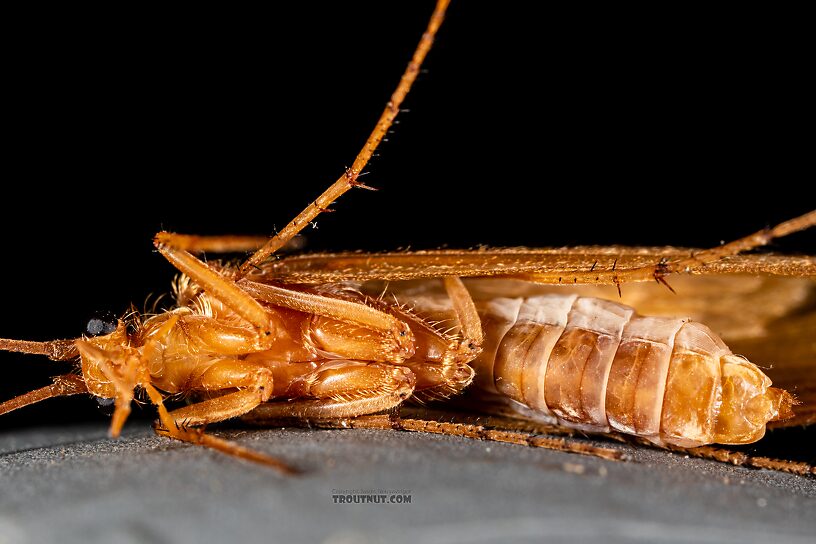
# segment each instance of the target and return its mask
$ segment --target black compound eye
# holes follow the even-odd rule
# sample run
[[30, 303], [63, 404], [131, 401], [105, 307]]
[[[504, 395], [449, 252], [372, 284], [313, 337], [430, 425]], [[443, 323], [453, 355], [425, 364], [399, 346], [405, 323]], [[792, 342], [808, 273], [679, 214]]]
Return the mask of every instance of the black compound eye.
[[110, 312], [105, 312], [97, 314], [89, 320], [86, 326], [86, 333], [90, 336], [96, 337], [110, 334], [116, 330], [118, 321], [114, 315]]
[[115, 407], [115, 399], [111, 398], [95, 397], [99, 408], [105, 415], [110, 416], [112, 415]]

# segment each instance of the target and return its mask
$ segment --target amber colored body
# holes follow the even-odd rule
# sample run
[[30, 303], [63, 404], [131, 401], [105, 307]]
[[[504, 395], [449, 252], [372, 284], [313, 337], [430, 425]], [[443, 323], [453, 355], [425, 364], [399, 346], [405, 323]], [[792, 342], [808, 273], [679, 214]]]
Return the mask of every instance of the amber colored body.
[[[656, 443], [684, 446], [750, 443], [764, 436], [766, 422], [785, 415], [784, 391], [769, 387], [770, 381], [756, 366], [736, 356], [704, 325], [681, 319], [637, 316], [631, 308], [609, 301], [572, 295], [548, 295], [526, 298], [495, 298], [477, 305], [485, 335], [482, 353], [475, 359], [457, 349], [458, 341], [395, 303], [368, 299], [349, 289], [335, 291], [332, 296], [369, 304], [402, 320], [411, 331], [410, 341], [399, 354], [383, 348], [383, 338], [359, 325], [265, 304], [274, 333], [259, 344], [250, 326], [183, 278], [177, 291], [180, 304], [176, 309], [147, 319], [127, 341], [146, 363], [152, 385], [168, 394], [227, 395], [254, 388], [258, 402], [281, 402], [282, 415], [299, 414], [293, 401], [328, 401], [319, 417], [358, 415], [391, 407], [408, 398], [442, 399], [465, 390], [475, 375], [478, 389], [503, 396], [545, 415], [554, 416], [560, 424], [597, 432], [617, 431], [647, 438]], [[93, 395], [115, 397], [114, 385], [101, 373], [92, 353], [82, 349], [84, 379]], [[88, 341], [104, 349], [123, 344], [124, 327], [110, 335]], [[160, 335], [159, 347], [143, 348]], [[258, 409], [269, 416], [276, 405]]]
[[719, 337], [704, 325], [686, 319], [638, 316], [632, 308], [610, 301], [573, 295], [546, 295], [522, 299], [494, 299], [480, 306], [480, 315], [492, 325], [487, 328], [484, 351], [474, 363], [482, 390], [495, 391], [544, 415], [554, 416], [560, 424], [595, 432], [617, 431], [646, 438], [655, 443], [689, 447], [714, 443], [731, 444], [751, 443], [763, 437], [767, 421], [790, 416], [786, 411], [790, 403], [784, 391], [770, 387], [771, 381], [756, 365], [733, 355]]
[[[266, 241], [240, 236], [201, 237], [162, 232], [153, 239], [156, 249], [182, 274], [176, 284], [177, 307], [158, 315], [121, 321], [114, 332], [103, 336], [46, 342], [0, 339], [0, 349], [48, 356], [56, 360], [81, 360], [81, 374], [58, 375], [53, 384], [0, 403], [0, 415], [49, 398], [86, 393], [116, 401], [110, 434], [119, 435], [136, 393], [143, 394], [158, 409], [157, 433], [291, 471], [287, 464], [203, 432], [204, 425], [239, 417], [263, 424], [290, 418], [354, 427], [365, 414], [391, 411], [393, 417], [382, 423], [388, 428], [408, 428], [393, 410], [407, 399], [442, 400], [464, 391], [476, 376], [479, 386], [541, 413], [553, 413], [562, 423], [598, 430], [617, 429], [669, 445], [751, 441], [760, 437], [768, 420], [786, 416], [791, 398], [772, 388], [757, 367], [732, 356], [719, 339], [700, 325], [635, 317], [631, 308], [595, 299], [566, 298], [498, 300], [519, 294], [501, 293], [480, 310], [460, 277], [492, 277], [540, 284], [613, 285], [655, 281], [668, 287], [667, 276], [743, 272], [797, 276], [816, 276], [816, 258], [782, 259], [737, 256], [777, 238], [816, 225], [816, 211], [712, 249], [690, 252], [650, 248], [574, 248], [527, 250], [441, 251], [375, 255], [351, 254], [268, 260], [346, 191], [363, 187], [360, 175], [394, 121], [443, 20], [449, 0], [439, 0], [424, 34], [374, 129], [350, 167], [278, 233]], [[438, 324], [388, 296], [369, 297], [343, 281], [414, 279], [443, 282], [449, 321]], [[457, 427], [460, 434], [615, 457], [615, 452], [552, 440], [522, 439], [511, 433], [493, 435], [472, 426]], [[257, 250], [239, 266], [217, 265], [198, 258], [201, 252], [241, 252]], [[165, 406], [167, 399], [184, 396], [196, 402], [170, 412]], [[451, 429], [414, 420], [412, 430]]]
[[[131, 325], [131, 334], [124, 325], [110, 335], [89, 339], [85, 343], [110, 351], [126, 343], [147, 368], [153, 385], [168, 394], [227, 394], [253, 388], [259, 401], [281, 400], [329, 399], [322, 417], [360, 414], [355, 401], [371, 402], [370, 412], [392, 407], [413, 394], [433, 398], [443, 398], [463, 390], [473, 378], [471, 349], [460, 350], [457, 338], [442, 333], [409, 312], [392, 303], [368, 301], [369, 305], [385, 311], [402, 321], [410, 331], [401, 345], [396, 346], [382, 333], [351, 322], [264, 304], [272, 333], [260, 340], [250, 324], [209, 296], [183, 276], [177, 283], [178, 308]], [[94, 353], [81, 346], [83, 376], [91, 393], [104, 397], [115, 397], [115, 386], [100, 370]], [[363, 295], [347, 290], [333, 292], [335, 300], [366, 304]]]

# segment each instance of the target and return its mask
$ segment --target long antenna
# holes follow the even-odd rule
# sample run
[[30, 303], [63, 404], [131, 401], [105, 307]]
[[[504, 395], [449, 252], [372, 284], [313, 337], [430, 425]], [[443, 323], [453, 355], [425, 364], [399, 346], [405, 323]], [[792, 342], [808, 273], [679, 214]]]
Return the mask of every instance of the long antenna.
[[54, 377], [54, 383], [48, 386], [23, 394], [4, 402], [0, 403], [0, 415], [52, 398], [80, 394], [88, 393], [87, 387], [82, 377], [78, 375], [70, 374]]

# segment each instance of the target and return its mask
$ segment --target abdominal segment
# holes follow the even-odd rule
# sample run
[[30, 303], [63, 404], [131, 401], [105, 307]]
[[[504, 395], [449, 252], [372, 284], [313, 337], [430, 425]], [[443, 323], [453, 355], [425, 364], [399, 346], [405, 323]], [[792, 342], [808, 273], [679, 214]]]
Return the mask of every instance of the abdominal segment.
[[689, 447], [713, 443], [733, 444], [754, 442], [763, 436], [767, 422], [785, 415], [793, 399], [786, 392], [770, 387], [771, 382], [754, 364], [732, 354], [722, 340], [705, 325], [687, 320], [637, 315], [632, 308], [607, 300], [571, 295], [546, 295], [521, 299], [497, 298], [481, 304], [479, 309], [485, 331], [485, 344], [482, 354], [473, 364], [477, 372], [476, 387], [492, 393], [499, 393], [539, 413], [555, 417], [562, 425], [597, 432], [617, 431], [643, 437], [655, 443]]

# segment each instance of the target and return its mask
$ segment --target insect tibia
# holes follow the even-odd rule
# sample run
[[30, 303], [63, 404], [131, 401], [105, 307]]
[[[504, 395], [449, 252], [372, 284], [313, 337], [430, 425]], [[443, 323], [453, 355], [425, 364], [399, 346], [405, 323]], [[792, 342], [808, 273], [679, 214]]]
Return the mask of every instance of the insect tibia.
[[304, 326], [304, 337], [311, 342], [315, 350], [346, 358], [379, 361], [400, 362], [414, 353], [414, 340], [408, 325], [388, 312], [380, 310], [368, 304], [364, 298], [353, 300], [346, 297], [338, 298], [304, 290], [288, 289], [273, 285], [241, 280], [240, 287], [268, 307], [283, 307], [303, 313], [315, 315], [312, 321]]
[[298, 474], [298, 470], [274, 458], [262, 453], [242, 446], [236, 443], [206, 434], [202, 428], [189, 428], [186, 421], [182, 421], [169, 427], [159, 420], [154, 423], [153, 428], [157, 435], [178, 440], [192, 444], [210, 448], [230, 456], [261, 464], [275, 469], [286, 475], [293, 475]]

